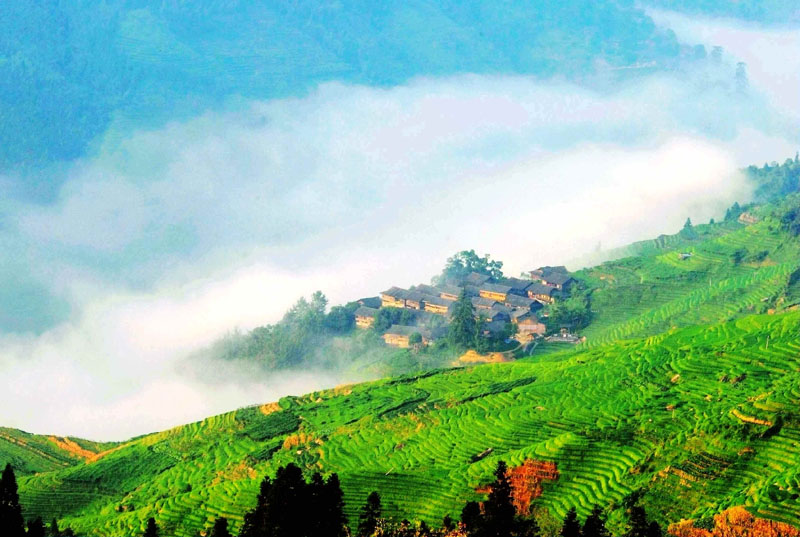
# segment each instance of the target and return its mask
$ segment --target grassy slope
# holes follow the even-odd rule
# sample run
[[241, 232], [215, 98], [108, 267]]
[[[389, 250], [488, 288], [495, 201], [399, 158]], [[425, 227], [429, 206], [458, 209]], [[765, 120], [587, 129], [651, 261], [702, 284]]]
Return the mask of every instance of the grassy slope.
[[[100, 529], [102, 534], [122, 535], [141, 529], [147, 517], [155, 515], [170, 534], [193, 535], [221, 514], [238, 523], [244, 510], [253, 504], [259, 479], [289, 461], [340, 473], [351, 515], [372, 489], [380, 490], [391, 513], [435, 521], [447, 513], [456, 515], [476, 485], [487, 479], [498, 457], [517, 462], [529, 455], [558, 462], [563, 479], [547, 486], [542, 502], [559, 516], [572, 504], [584, 511], [594, 502], [612, 506], [634, 488], [649, 487], [645, 502], [666, 520], [710, 514], [726, 506], [746, 503], [763, 516], [800, 524], [796, 477], [800, 460], [800, 418], [790, 414], [800, 392], [798, 331], [800, 314], [753, 315], [786, 304], [780, 300], [800, 262], [799, 241], [777, 231], [777, 222], [766, 206], [760, 223], [746, 227], [735, 223], [697, 227], [700, 237], [691, 241], [675, 236], [637, 245], [638, 256], [612, 262], [578, 273], [593, 289], [592, 306], [597, 312], [585, 345], [558, 352], [556, 344], [529, 360], [378, 382], [282, 401], [283, 410], [266, 416], [257, 409], [245, 409], [134, 440], [96, 460], [20, 481], [27, 515], [58, 516], [78, 530]], [[729, 255], [738, 248], [769, 254], [762, 262], [734, 264]], [[782, 428], [743, 422], [741, 415], [774, 421], [781, 412]], [[491, 446], [492, 456], [472, 464], [471, 457]], [[681, 250], [695, 253], [689, 261], [677, 259]]]
[[112, 447], [114, 444], [93, 442], [77, 438], [35, 435], [14, 429], [0, 427], [0, 461], [11, 463], [14, 467], [17, 474], [23, 475], [56, 470], [76, 464]]
[[[800, 463], [800, 415], [792, 413], [800, 393], [800, 340], [800, 313], [753, 316], [713, 326], [678, 329], [666, 334], [600, 346], [578, 353], [551, 354], [546, 358], [432, 373], [419, 377], [380, 381], [281, 401], [284, 409], [266, 416], [257, 409], [245, 409], [135, 440], [96, 461], [21, 480], [22, 499], [29, 515], [58, 516], [77, 529], [99, 528], [116, 536], [141, 528], [145, 519], [154, 514], [175, 535], [192, 535], [221, 514], [237, 521], [254, 500], [259, 478], [291, 460], [306, 468], [340, 472], [351, 513], [372, 489], [380, 490], [391, 513], [437, 520], [446, 513], [456, 514], [465, 500], [474, 497], [473, 489], [489, 478], [498, 457], [518, 463], [528, 456], [557, 461], [562, 476], [559, 482], [546, 485], [542, 503], [560, 516], [573, 504], [585, 512], [594, 501], [611, 506], [637, 487], [650, 487], [644, 502], [668, 520], [711, 513], [729, 505], [748, 504], [761, 515], [795, 523], [800, 522], [798, 470]], [[777, 422], [781, 413], [781, 428], [744, 422], [749, 417]], [[493, 455], [473, 464], [470, 458], [491, 446]], [[120, 504], [131, 510], [118, 513]]]

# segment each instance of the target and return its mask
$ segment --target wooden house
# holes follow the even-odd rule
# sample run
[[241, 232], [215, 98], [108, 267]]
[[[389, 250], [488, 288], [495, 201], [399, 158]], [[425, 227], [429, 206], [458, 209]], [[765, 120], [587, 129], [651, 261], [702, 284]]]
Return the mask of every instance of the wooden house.
[[490, 310], [498, 302], [494, 300], [481, 297], [473, 297], [471, 300], [472, 304], [475, 309], [481, 309]]
[[533, 299], [546, 304], [550, 304], [554, 303], [556, 298], [559, 294], [559, 290], [554, 287], [538, 283], [535, 283], [528, 288], [528, 294], [529, 298]]
[[513, 320], [517, 326], [517, 338], [521, 341], [529, 341], [537, 336], [543, 336], [546, 332], [546, 326], [533, 314], [529, 312], [517, 317]]
[[462, 288], [456, 286], [444, 285], [440, 285], [437, 289], [439, 296], [445, 300], [454, 301], [458, 299], [462, 291]]
[[422, 345], [428, 345], [431, 340], [430, 332], [422, 328], [402, 325], [392, 325], [383, 335], [384, 342], [388, 345], [400, 348], [407, 348], [411, 347], [410, 337], [415, 333], [419, 333], [422, 340]]
[[380, 296], [381, 300], [381, 307], [390, 307], [405, 308], [406, 304], [406, 298], [408, 291], [397, 287], [392, 287], [388, 290], [382, 292]]
[[472, 272], [465, 278], [463, 284], [468, 285], [481, 286], [489, 281], [491, 277], [487, 275], [474, 272]]
[[525, 280], [517, 278], [506, 278], [502, 283], [511, 287], [510, 293], [514, 295], [523, 296], [527, 296], [527, 288], [532, 284], [532, 280]]
[[436, 296], [424, 296], [424, 309], [429, 312], [441, 315], [447, 315], [453, 303], [452, 301]]
[[418, 310], [422, 310], [424, 307], [424, 299], [425, 295], [418, 291], [407, 291], [405, 295], [405, 307], [411, 309]]
[[479, 296], [489, 299], [501, 302], [505, 301], [512, 288], [507, 285], [484, 283], [479, 290]]
[[365, 306], [360, 306], [354, 313], [356, 326], [360, 328], [370, 328], [374, 322], [379, 310], [377, 309]]
[[357, 303], [361, 306], [365, 306], [371, 308], [377, 309], [381, 307], [382, 302], [380, 297], [368, 297], [362, 298], [357, 300]]
[[417, 291], [425, 295], [429, 295], [438, 296], [439, 292], [437, 288], [426, 284], [419, 284], [411, 288], [412, 291]]
[[542, 277], [542, 284], [553, 287], [560, 290], [568, 289], [574, 281], [572, 277], [567, 274], [556, 272], [554, 272]]
[[546, 266], [530, 271], [532, 281], [553, 287], [560, 290], [568, 288], [574, 281], [567, 270], [564, 266]]
[[487, 323], [498, 322], [502, 322], [504, 323], [510, 321], [510, 315], [508, 312], [498, 309], [480, 309], [475, 311], [475, 318], [478, 319], [483, 318]]
[[[527, 296], [521, 296], [514, 294], [509, 294], [503, 304], [510, 308], [522, 308], [530, 311], [535, 308], [540, 308], [542, 305], [535, 300]], [[526, 289], [531, 286], [530, 282], [526, 288]]]

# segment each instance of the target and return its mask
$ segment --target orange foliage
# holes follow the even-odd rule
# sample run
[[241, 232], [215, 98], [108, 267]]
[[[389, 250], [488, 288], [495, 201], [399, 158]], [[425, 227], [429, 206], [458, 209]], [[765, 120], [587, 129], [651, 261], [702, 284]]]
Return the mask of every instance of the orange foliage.
[[694, 527], [693, 521], [689, 520], [671, 524], [668, 531], [672, 535], [676, 537], [800, 537], [800, 530], [790, 525], [755, 517], [742, 506], [736, 506], [714, 516], [715, 527], [711, 531]]
[[[559, 478], [559, 474], [556, 463], [551, 461], [540, 461], [533, 459], [526, 459], [522, 465], [511, 468], [508, 473], [510, 483], [512, 490], [512, 501], [519, 515], [527, 516], [530, 512], [530, 504], [532, 500], [540, 497], [543, 491], [541, 485], [542, 481], [553, 481]], [[487, 493], [491, 491], [491, 485], [484, 487], [478, 488], [477, 492]]]

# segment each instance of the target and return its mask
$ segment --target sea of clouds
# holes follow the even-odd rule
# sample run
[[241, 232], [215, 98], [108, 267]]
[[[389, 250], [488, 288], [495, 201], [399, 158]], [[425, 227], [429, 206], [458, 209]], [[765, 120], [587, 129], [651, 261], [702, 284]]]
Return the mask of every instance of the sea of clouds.
[[390, 286], [427, 282], [451, 253], [470, 247], [504, 261], [508, 275], [545, 263], [561, 263], [602, 246], [608, 248], [678, 230], [688, 216], [697, 222], [720, 217], [733, 202], [747, 200], [753, 192], [737, 170], [744, 165], [793, 157], [798, 145], [798, 102], [790, 102], [782, 76], [798, 89], [796, 64], [775, 62], [721, 41], [732, 32], [761, 32], [772, 43], [771, 30], [724, 28], [708, 35], [715, 22], [707, 20], [698, 31], [688, 20], [660, 11], [655, 18], [680, 28], [684, 41], [726, 45], [728, 60], [746, 59], [752, 83], [746, 94], [734, 90], [732, 64], [643, 77], [603, 90], [519, 76], [464, 76], [442, 79], [417, 79], [396, 88], [376, 88], [329, 83], [300, 98], [243, 103], [147, 132], [110, 133], [95, 154], [69, 166], [56, 200], [45, 204], [5, 198], [0, 238], [7, 266], [19, 266], [28, 280], [68, 306], [69, 315], [35, 330], [0, 333], [0, 424], [38, 432], [117, 440], [239, 407], [354, 380], [336, 370], [288, 372], [268, 376], [217, 364], [213, 382], [186, 371], [184, 357], [235, 328], [247, 329], [276, 320], [300, 296], [321, 288], [335, 304], [374, 294]]

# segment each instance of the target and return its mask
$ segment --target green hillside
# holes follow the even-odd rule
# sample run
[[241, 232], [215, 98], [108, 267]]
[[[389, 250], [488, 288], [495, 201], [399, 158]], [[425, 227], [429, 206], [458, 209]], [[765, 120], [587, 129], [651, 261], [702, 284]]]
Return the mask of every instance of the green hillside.
[[17, 473], [23, 475], [56, 470], [71, 466], [92, 458], [97, 454], [113, 447], [114, 443], [101, 443], [70, 437], [45, 436], [31, 434], [10, 428], [0, 427], [0, 461], [11, 463], [14, 467]]
[[[592, 313], [584, 343], [575, 346], [551, 343], [538, 346], [532, 355], [516, 362], [435, 371], [339, 388], [236, 411], [113, 446], [74, 442], [99, 454], [77, 459], [44, 437], [26, 436], [26, 452], [19, 442], [0, 442], [0, 455], [26, 467], [19, 484], [26, 517], [57, 518], [80, 534], [121, 536], [141, 531], [148, 517], [154, 516], [167, 535], [194, 536], [222, 515], [237, 528], [245, 511], [253, 506], [261, 477], [292, 461], [307, 470], [339, 473], [350, 520], [371, 490], [380, 491], [390, 516], [423, 519], [435, 525], [446, 514], [457, 516], [465, 501], [481, 497], [474, 489], [488, 482], [499, 458], [518, 465], [528, 457], [557, 463], [560, 480], [546, 483], [538, 505], [561, 518], [572, 505], [584, 516], [595, 502], [611, 510], [611, 526], [621, 523], [623, 497], [641, 490], [646, 511], [664, 523], [709, 516], [731, 506], [744, 505], [760, 517], [800, 525], [800, 413], [795, 411], [800, 393], [800, 292], [800, 211], [796, 194], [778, 203], [745, 208], [719, 223], [687, 227], [678, 234], [631, 246], [629, 256], [577, 272], [578, 291], [587, 297]], [[23, 438], [23, 433], [3, 429], [8, 437]]]
[[[546, 486], [540, 502], [559, 517], [573, 504], [584, 513], [595, 502], [614, 507], [629, 492], [645, 487], [645, 504], [666, 521], [711, 514], [724, 507], [747, 503], [760, 515], [793, 523], [800, 521], [798, 470], [800, 463], [800, 416], [794, 411], [800, 391], [800, 378], [795, 374], [800, 364], [800, 312], [753, 316], [718, 325], [680, 329], [658, 336], [619, 342], [575, 353], [386, 380], [281, 400], [279, 411], [266, 414], [258, 408], [244, 409], [132, 441], [94, 461], [50, 473], [21, 479], [21, 492], [27, 515], [58, 516], [77, 530], [97, 529], [118, 536], [139, 528], [151, 514], [175, 535], [193, 535], [220, 514], [236, 521], [254, 501], [259, 478], [291, 460], [310, 470], [318, 468], [339, 473], [351, 513], [373, 488], [381, 492], [390, 511], [397, 516], [417, 516], [434, 522], [447, 513], [456, 514], [477, 486], [487, 481], [498, 458], [518, 463], [528, 456], [557, 462], [562, 479]], [[492, 455], [473, 463], [474, 456], [492, 447]]]

